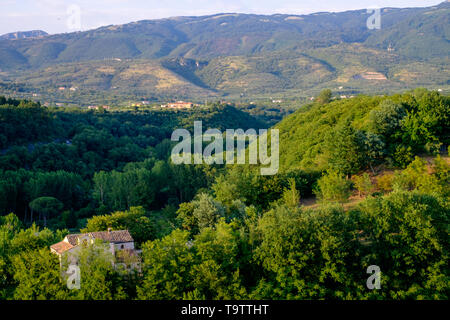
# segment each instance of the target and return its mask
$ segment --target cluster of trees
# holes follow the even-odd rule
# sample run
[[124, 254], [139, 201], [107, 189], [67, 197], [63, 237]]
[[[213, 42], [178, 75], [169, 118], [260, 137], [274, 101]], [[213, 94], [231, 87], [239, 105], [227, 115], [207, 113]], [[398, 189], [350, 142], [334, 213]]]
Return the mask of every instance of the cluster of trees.
[[346, 174], [356, 173], [363, 169], [369, 168], [373, 171], [373, 167], [384, 162], [400, 167], [404, 167], [413, 160], [416, 154], [437, 154], [441, 147], [448, 147], [450, 140], [448, 129], [450, 125], [450, 100], [446, 97], [442, 97], [436, 92], [429, 92], [425, 90], [417, 89], [413, 93], [402, 96], [396, 96], [391, 99], [384, 99], [362, 119], [354, 120], [347, 118], [337, 124], [326, 138], [326, 144], [328, 151], [329, 162], [332, 168], [339, 170]]
[[52, 228], [82, 228], [86, 218], [96, 214], [128, 209], [132, 206], [142, 206], [149, 210], [160, 210], [169, 205], [177, 205], [182, 202], [191, 200], [199, 188], [207, 187], [212, 178], [211, 168], [198, 166], [175, 166], [168, 160], [173, 144], [169, 139], [174, 129], [184, 127], [192, 130], [194, 120], [202, 120], [205, 128], [265, 128], [265, 124], [231, 106], [216, 104], [206, 109], [175, 111], [130, 110], [121, 112], [93, 111], [83, 111], [73, 108], [45, 108], [36, 103], [0, 97], [0, 214], [14, 213], [24, 222], [30, 224], [34, 222]]
[[49, 133], [54, 132], [54, 130], [51, 125], [51, 120], [49, 114], [41, 107], [39, 103], [23, 100], [18, 100], [10, 98], [7, 99], [0, 95], [0, 123], [2, 124], [0, 127], [0, 150], [1, 150], [12, 144], [21, 144], [30, 141], [42, 139], [46, 138]]
[[[24, 230], [17, 216], [12, 214], [2, 217], [0, 228], [1, 237], [0, 268], [0, 297], [20, 299], [349, 299], [448, 299], [449, 274], [447, 265], [449, 243], [448, 230], [449, 216], [448, 187], [450, 166], [444, 161], [437, 160], [434, 173], [417, 175], [423, 162], [417, 161], [395, 175], [412, 178], [408, 189], [398, 188], [391, 192], [368, 197], [361, 203], [347, 210], [336, 204], [326, 203], [316, 208], [299, 207], [300, 192], [296, 188], [295, 179], [291, 179], [279, 198], [275, 200], [264, 210], [258, 209], [258, 203], [244, 199], [229, 202], [226, 196], [236, 185], [215, 184], [212, 192], [200, 192], [195, 199], [180, 206], [175, 215], [171, 231], [164, 236], [157, 236], [155, 220], [141, 207], [90, 218], [83, 232], [106, 229], [129, 229], [142, 251], [140, 269], [126, 273], [112, 266], [109, 255], [94, 246], [85, 248], [80, 254], [81, 286], [80, 290], [69, 290], [61, 276], [58, 258], [49, 253], [48, 246], [63, 237], [68, 231], [52, 231], [34, 226]], [[380, 290], [370, 290], [366, 287], [367, 269], [371, 265], [379, 266], [382, 273]], [[442, 187], [423, 189], [421, 180], [426, 179]]]
[[371, 176], [366, 172], [359, 175], [354, 175], [349, 179], [337, 170], [330, 169], [319, 179], [315, 185], [314, 192], [319, 199], [328, 202], [346, 202], [351, 194], [353, 190], [357, 190], [359, 197], [375, 196], [385, 192], [398, 191], [410, 191], [416, 189], [428, 193], [436, 193], [444, 197], [450, 196], [450, 184], [449, 167], [447, 161], [438, 156], [429, 165], [426, 161], [418, 157], [412, 162], [408, 166], [405, 170], [382, 174], [375, 176]]
[[[273, 176], [261, 176], [257, 165], [173, 165], [169, 158], [172, 143], [167, 139], [172, 129], [181, 126], [191, 129], [193, 119], [205, 119], [203, 127], [257, 129], [258, 121], [230, 107], [214, 106], [206, 112], [82, 112], [75, 110], [48, 109], [32, 104], [48, 125], [46, 132], [24, 134], [16, 140], [10, 134], [0, 156], [0, 299], [410, 299], [448, 299], [448, 273], [450, 169], [447, 157], [423, 160], [418, 154], [432, 154], [448, 144], [449, 98], [436, 93], [418, 90], [390, 97], [361, 97], [351, 100], [331, 102], [321, 99], [299, 110], [277, 125], [281, 135], [280, 172]], [[129, 229], [142, 253], [140, 268], [127, 272], [110, 264], [112, 257], [96, 246], [89, 246], [80, 252], [81, 290], [69, 290], [61, 273], [59, 261], [47, 248], [69, 233], [108, 230]], [[381, 290], [370, 291], [365, 285], [368, 265], [378, 265], [382, 272]], [[21, 114], [25, 101], [9, 101], [4, 109]], [[345, 204], [351, 195], [359, 200]], [[302, 205], [315, 200], [319, 202], [311, 206]]]
[[424, 89], [417, 89], [407, 93], [381, 97], [377, 96], [359, 96], [353, 99], [338, 100], [323, 104], [329, 96], [325, 91], [315, 104], [307, 106], [275, 125], [280, 131], [280, 151], [284, 156], [279, 160], [282, 168], [316, 169], [323, 171], [331, 167], [345, 174], [353, 174], [366, 169], [371, 169], [380, 164], [404, 168], [419, 154], [436, 154], [441, 148], [445, 150], [450, 142], [448, 130], [450, 123], [450, 98], [435, 91], [428, 91]]
[[236, 104], [237, 108], [272, 126], [281, 121], [285, 117], [292, 113], [299, 108], [304, 103], [304, 99], [290, 99], [286, 101], [278, 102], [274, 103], [272, 98], [271, 100], [262, 100], [254, 102], [248, 103], [240, 103]]

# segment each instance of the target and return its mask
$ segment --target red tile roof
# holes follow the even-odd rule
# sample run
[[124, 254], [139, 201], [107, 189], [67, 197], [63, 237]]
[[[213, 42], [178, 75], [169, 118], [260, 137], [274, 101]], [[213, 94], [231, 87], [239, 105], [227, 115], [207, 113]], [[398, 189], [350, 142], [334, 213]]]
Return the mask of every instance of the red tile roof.
[[106, 242], [114, 243], [133, 242], [135, 241], [130, 234], [128, 230], [118, 230], [114, 231], [106, 231], [94, 232], [79, 234], [71, 234], [67, 235], [65, 240], [52, 245], [49, 247], [59, 254], [61, 254], [66, 251], [78, 245], [78, 238], [87, 236], [91, 239], [100, 239]]
[[104, 241], [115, 243], [128, 242], [134, 242], [134, 240], [130, 234], [128, 230], [117, 230], [115, 231], [106, 231], [94, 232], [79, 234], [71, 234], [67, 235], [67, 239], [70, 244], [74, 246], [78, 245], [78, 238], [86, 236], [93, 239], [100, 239]]
[[100, 239], [105, 241], [117, 243], [126, 242], [134, 242], [134, 240], [130, 234], [128, 230], [119, 230], [115, 231], [110, 231], [92, 232], [88, 234], [95, 239]]
[[50, 246], [50, 248], [57, 252], [59, 254], [60, 254], [74, 247], [73, 245], [67, 242], [63, 241], [62, 241], [60, 242], [59, 242]]

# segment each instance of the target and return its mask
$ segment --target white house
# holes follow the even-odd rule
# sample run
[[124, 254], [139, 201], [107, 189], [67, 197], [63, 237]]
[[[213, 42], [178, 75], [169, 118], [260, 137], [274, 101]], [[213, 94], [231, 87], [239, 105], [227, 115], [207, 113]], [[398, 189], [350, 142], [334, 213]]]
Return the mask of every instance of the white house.
[[[114, 257], [118, 256], [117, 253], [126, 253], [130, 255], [135, 255], [136, 251], [134, 245], [134, 240], [128, 230], [121, 230], [113, 231], [109, 228], [108, 231], [92, 232], [80, 234], [68, 234], [62, 241], [52, 245], [50, 247], [51, 252], [57, 254], [61, 260], [63, 256], [67, 256], [67, 257], [71, 263], [76, 263], [77, 257], [77, 253], [82, 246], [80, 244], [93, 244], [95, 240], [100, 240], [109, 245], [109, 250]], [[123, 256], [123, 254], [119, 254], [119, 256]]]

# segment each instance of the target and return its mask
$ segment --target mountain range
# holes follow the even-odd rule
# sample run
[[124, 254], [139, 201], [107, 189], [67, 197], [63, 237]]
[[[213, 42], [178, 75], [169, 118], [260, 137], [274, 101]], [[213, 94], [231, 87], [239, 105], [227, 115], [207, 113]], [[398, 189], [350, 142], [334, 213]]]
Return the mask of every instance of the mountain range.
[[33, 31], [28, 31], [20, 32], [22, 31], [17, 32], [9, 33], [2, 35], [0, 35], [0, 40], [10, 40], [21, 39], [34, 38], [38, 38], [49, 35], [45, 31], [39, 30], [31, 30]]
[[201, 99], [212, 97], [220, 98], [286, 96], [309, 96], [324, 88], [331, 88], [342, 94], [356, 94], [362, 92], [388, 93], [419, 86], [447, 91], [450, 87], [449, 67], [450, 3], [446, 2], [436, 6], [424, 8], [381, 8], [381, 29], [369, 29], [366, 22], [372, 14], [368, 9], [335, 13], [322, 12], [306, 15], [294, 15], [282, 14], [266, 15], [227, 13], [195, 17], [179, 17], [134, 22], [122, 25], [111, 25], [88, 31], [50, 35], [42, 31], [18, 32], [0, 37], [0, 91], [21, 93], [25, 95], [33, 93], [62, 101], [88, 103], [87, 99], [101, 100], [106, 97], [122, 100], [149, 97], [159, 100], [172, 98]]

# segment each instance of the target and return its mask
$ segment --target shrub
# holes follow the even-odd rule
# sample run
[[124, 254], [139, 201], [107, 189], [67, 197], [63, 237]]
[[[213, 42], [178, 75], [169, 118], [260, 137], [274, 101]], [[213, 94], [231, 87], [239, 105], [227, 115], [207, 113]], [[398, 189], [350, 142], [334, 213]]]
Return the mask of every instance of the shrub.
[[384, 192], [390, 192], [393, 190], [393, 186], [394, 174], [392, 173], [387, 173], [377, 178], [377, 187]]
[[324, 201], [330, 201], [343, 202], [347, 200], [350, 195], [350, 190], [351, 182], [347, 179], [340, 172], [333, 170], [328, 170], [326, 174], [318, 180], [316, 189], [314, 191], [318, 198]]
[[374, 186], [372, 183], [370, 176], [366, 173], [362, 174], [364, 175], [357, 175], [352, 177], [352, 179], [357, 190], [358, 190], [360, 198], [363, 195], [367, 195], [373, 192], [374, 190]]

